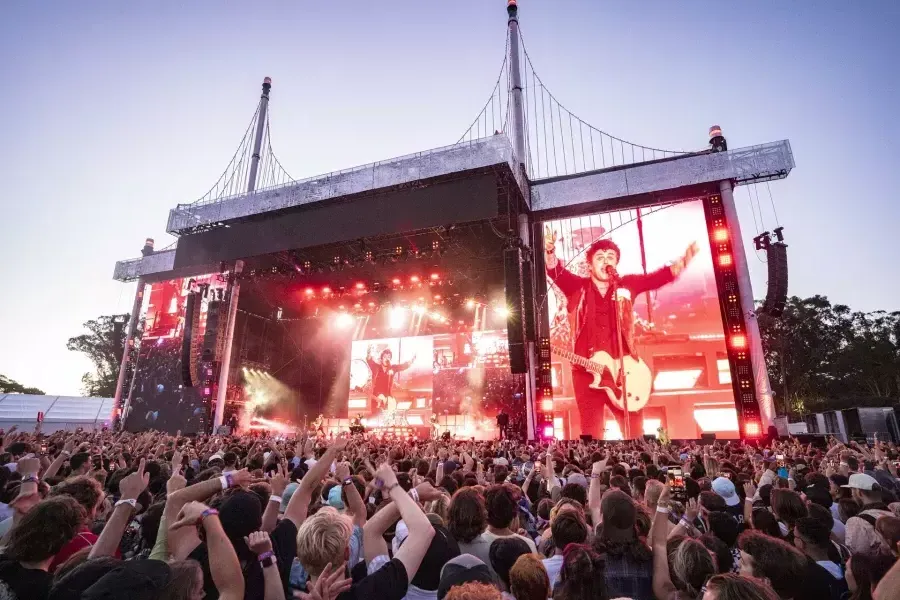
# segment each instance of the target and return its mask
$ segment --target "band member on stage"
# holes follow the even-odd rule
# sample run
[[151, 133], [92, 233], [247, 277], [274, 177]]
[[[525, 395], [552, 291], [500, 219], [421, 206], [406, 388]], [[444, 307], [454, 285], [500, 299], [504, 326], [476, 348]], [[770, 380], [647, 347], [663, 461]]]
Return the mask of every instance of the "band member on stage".
[[501, 440], [508, 438], [507, 430], [509, 422], [509, 415], [505, 413], [501, 410], [497, 415], [496, 418]]
[[325, 435], [324, 424], [325, 419], [323, 414], [321, 414], [313, 421], [313, 427], [314, 431], [317, 435], [320, 434]]
[[430, 417], [431, 430], [432, 438], [436, 440], [439, 436], [439, 431], [438, 418], [436, 414], [432, 413]]
[[[616, 269], [621, 257], [620, 248], [609, 239], [599, 239], [589, 246], [586, 252], [589, 277], [580, 277], [570, 272], [558, 259], [555, 252], [556, 232], [546, 230], [545, 235], [545, 264], [548, 275], [566, 297], [575, 354], [588, 358], [598, 352], [605, 352], [618, 361], [623, 354], [637, 358], [634, 342], [632, 300], [643, 293], [661, 288], [677, 278], [698, 252], [698, 245], [693, 242], [675, 263], [648, 274], [618, 276]], [[608, 405], [618, 422], [620, 430], [625, 435], [624, 413], [612, 404], [607, 393], [589, 387], [594, 379], [592, 373], [572, 364], [572, 373], [575, 396], [582, 422], [582, 433], [603, 439], [604, 435], [604, 407]], [[628, 431], [631, 438], [639, 438], [643, 433], [643, 419], [640, 411], [629, 412]], [[614, 389], [621, 386], [621, 381], [616, 382], [606, 369], [600, 383]], [[617, 289], [618, 303], [611, 292], [611, 288]], [[621, 322], [621, 333], [617, 328]]]
[[394, 374], [407, 370], [415, 360], [415, 355], [407, 362], [396, 365], [392, 364], [392, 351], [388, 349], [383, 350], [380, 355], [378, 361], [375, 361], [373, 357], [374, 346], [370, 345], [367, 350], [366, 361], [372, 373], [372, 397], [376, 399], [379, 409], [384, 409], [386, 406], [386, 399], [392, 396], [392, 387], [394, 380]]

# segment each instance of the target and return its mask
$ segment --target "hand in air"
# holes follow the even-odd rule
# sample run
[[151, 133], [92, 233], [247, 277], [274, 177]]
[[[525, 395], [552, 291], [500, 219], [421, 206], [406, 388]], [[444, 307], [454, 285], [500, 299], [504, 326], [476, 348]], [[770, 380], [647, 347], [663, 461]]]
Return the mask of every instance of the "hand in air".
[[692, 242], [688, 247], [682, 257], [671, 266], [672, 274], [678, 277], [699, 252], [699, 247], [696, 242]]
[[545, 227], [544, 236], [545, 252], [549, 254], [555, 253], [555, 246], [557, 239], [557, 233], [548, 226]]

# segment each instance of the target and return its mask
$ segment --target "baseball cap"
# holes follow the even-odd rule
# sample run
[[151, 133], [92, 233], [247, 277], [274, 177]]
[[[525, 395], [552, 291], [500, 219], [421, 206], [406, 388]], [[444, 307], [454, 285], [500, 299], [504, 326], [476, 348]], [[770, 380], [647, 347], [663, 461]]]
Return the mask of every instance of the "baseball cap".
[[880, 490], [881, 488], [876, 479], [863, 473], [855, 473], [850, 475], [848, 484], [840, 487], [845, 488], [857, 489], [871, 491], [876, 489]]
[[719, 496], [723, 498], [727, 506], [734, 506], [740, 504], [740, 497], [737, 495], [735, 487], [731, 480], [725, 477], [718, 477], [712, 481], [712, 490]]
[[439, 585], [437, 591], [437, 600], [443, 600], [451, 588], [460, 585], [471, 582], [480, 582], [492, 585], [496, 583], [488, 567], [482, 560], [471, 554], [462, 554], [447, 562], [441, 569]]

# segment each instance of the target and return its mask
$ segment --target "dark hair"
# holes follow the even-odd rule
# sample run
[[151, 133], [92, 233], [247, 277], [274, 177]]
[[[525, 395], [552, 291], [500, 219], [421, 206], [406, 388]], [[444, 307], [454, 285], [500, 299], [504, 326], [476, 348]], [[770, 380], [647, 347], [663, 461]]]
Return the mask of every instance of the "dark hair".
[[672, 570], [676, 576], [673, 582], [677, 588], [685, 592], [691, 597], [695, 598], [701, 596], [701, 590], [709, 578], [716, 574], [716, 565], [710, 553], [700, 541], [685, 538], [672, 555]]
[[808, 506], [808, 516], [822, 523], [830, 533], [834, 526], [834, 519], [833, 515], [829, 509], [817, 504], [810, 503]]
[[552, 540], [555, 547], [560, 550], [564, 550], [570, 544], [583, 544], [587, 538], [588, 532], [588, 528], [584, 519], [579, 513], [571, 510], [567, 510], [557, 514], [551, 525], [551, 530]]
[[802, 586], [807, 562], [806, 556], [797, 549], [783, 541], [771, 537], [756, 531], [746, 531], [738, 538], [739, 549], [752, 557], [753, 575], [762, 578], [767, 578], [775, 592], [783, 598], [792, 598], [796, 596]]
[[194, 588], [198, 573], [202, 575], [202, 566], [196, 560], [188, 559], [183, 560], [176, 560], [168, 563], [171, 573], [170, 580], [158, 596], [159, 600], [192, 600]]
[[73, 498], [79, 502], [87, 514], [91, 514], [94, 510], [99, 502], [103, 494], [102, 486], [97, 480], [89, 476], [84, 475], [72, 478], [65, 481], [53, 488], [50, 493], [50, 497], [63, 496], [68, 496]]
[[740, 527], [736, 519], [730, 514], [726, 512], [711, 512], [708, 515], [710, 529], [712, 533], [730, 547], [734, 547], [740, 532]]
[[89, 453], [85, 452], [80, 452], [71, 456], [69, 460], [69, 465], [71, 470], [74, 471], [79, 469], [86, 463], [90, 462], [90, 457]]
[[457, 541], [463, 543], [468, 543], [485, 531], [487, 523], [487, 512], [484, 500], [479, 492], [472, 488], [462, 488], [453, 495], [447, 512], [447, 528]]
[[496, 528], [501, 529], [509, 527], [517, 515], [517, 508], [518, 494], [519, 490], [510, 484], [500, 484], [489, 487], [485, 494], [485, 500], [487, 512], [487, 520], [490, 525]]
[[610, 487], [618, 489], [631, 496], [632, 493], [631, 488], [627, 480], [624, 476], [616, 475], [610, 478]]
[[707, 583], [707, 589], [714, 591], [716, 596], [717, 600], [780, 600], [772, 588], [755, 579], [735, 574], [726, 573], [712, 576]]
[[561, 497], [578, 501], [583, 506], [587, 506], [587, 491], [582, 485], [575, 483], [568, 483], [562, 488]]
[[715, 555], [717, 568], [717, 573], [730, 573], [734, 564], [734, 556], [728, 545], [713, 534], [705, 534], [698, 539], [707, 549]]
[[721, 511], [724, 512], [727, 507], [726, 500], [714, 492], [710, 491], [702, 491], [699, 496], [699, 501], [702, 507], [711, 512]]
[[42, 501], [29, 511], [11, 531], [4, 554], [8, 557], [21, 562], [41, 562], [56, 555], [76, 534], [85, 519], [85, 512], [82, 506], [71, 496], [60, 496]]
[[509, 586], [509, 574], [511, 569], [521, 555], [531, 554], [531, 550], [527, 543], [521, 538], [514, 536], [497, 538], [490, 545], [488, 554], [491, 567], [505, 585]]
[[[94, 559], [82, 561], [77, 564], [72, 561], [68, 561], [57, 568], [54, 574], [54, 581], [50, 594], [50, 598], [80, 598], [82, 594], [86, 590], [101, 577], [122, 564], [122, 560], [111, 557], [99, 557]], [[87, 552], [91, 550], [86, 548]]]
[[455, 479], [449, 475], [445, 475], [439, 483], [439, 487], [446, 489], [449, 494], [453, 495], [460, 487], [457, 483]]
[[633, 478], [632, 483], [634, 489], [637, 493], [639, 498], [643, 498], [646, 490], [647, 477], [642, 475]]
[[608, 600], [607, 589], [605, 578], [605, 558], [589, 546], [581, 544], [572, 544], [563, 553], [563, 564], [560, 571], [560, 579], [553, 595], [554, 600], [581, 600], [587, 598], [599, 600]]
[[841, 498], [838, 503], [839, 507], [839, 515], [844, 517], [844, 522], [859, 514], [861, 508], [858, 502], [851, 498]]
[[786, 524], [790, 530], [798, 519], [808, 516], [808, 511], [806, 506], [799, 494], [791, 490], [779, 488], [772, 490], [771, 498], [772, 509], [775, 516]]
[[621, 258], [621, 252], [619, 246], [609, 239], [603, 238], [593, 242], [588, 248], [586, 252], [586, 258], [588, 263], [591, 263], [596, 253], [600, 251], [613, 250], [616, 254], [617, 261]]
[[857, 591], [850, 596], [850, 600], [872, 600], [872, 592], [880, 581], [895, 563], [895, 559], [892, 555], [884, 553], [872, 554], [861, 553], [863, 554], [854, 554], [849, 558], [848, 566], [857, 585]]
[[831, 530], [827, 527], [818, 519], [811, 517], [802, 517], [795, 522], [794, 527], [796, 532], [805, 543], [823, 549], [827, 549], [830, 539]]
[[754, 508], [751, 517], [751, 523], [753, 528], [767, 535], [776, 539], [782, 539], [782, 534], [776, 517], [766, 508]]

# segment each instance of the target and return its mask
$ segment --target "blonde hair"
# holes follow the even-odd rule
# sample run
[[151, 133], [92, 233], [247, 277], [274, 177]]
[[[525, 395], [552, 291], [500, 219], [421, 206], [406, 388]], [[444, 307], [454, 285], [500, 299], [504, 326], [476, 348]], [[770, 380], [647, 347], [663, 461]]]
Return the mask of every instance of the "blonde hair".
[[304, 569], [312, 576], [319, 576], [328, 563], [336, 565], [344, 562], [353, 527], [350, 517], [341, 514], [331, 507], [323, 507], [312, 516], [306, 519], [299, 529], [297, 537], [297, 556]]

